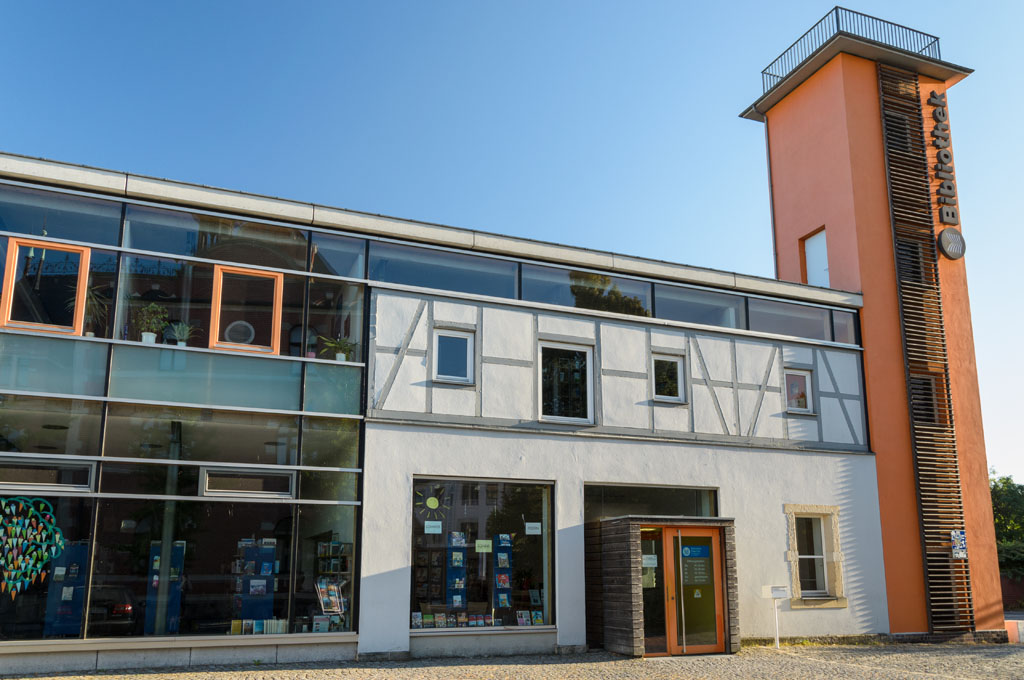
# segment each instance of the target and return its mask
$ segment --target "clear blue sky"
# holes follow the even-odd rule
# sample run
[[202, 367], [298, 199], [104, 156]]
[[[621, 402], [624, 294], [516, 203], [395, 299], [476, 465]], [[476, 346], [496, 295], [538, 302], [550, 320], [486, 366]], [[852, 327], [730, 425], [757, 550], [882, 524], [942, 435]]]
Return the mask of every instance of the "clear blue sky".
[[[405, 2], [6, 2], [2, 8], [0, 150], [400, 216], [768, 276], [773, 275], [763, 127], [736, 115], [760, 94], [760, 70], [833, 6], [825, 2], [730, 3], [525, 0], [506, 2], [420, 0]], [[1020, 348], [1022, 304], [1009, 282], [1017, 273], [1024, 246], [1017, 195], [1024, 180], [1021, 164], [1020, 34], [1024, 3], [884, 2], [874, 0], [849, 7], [940, 36], [944, 58], [977, 71], [951, 91], [950, 105], [990, 466], [1024, 481], [1017, 404], [1024, 380]]]

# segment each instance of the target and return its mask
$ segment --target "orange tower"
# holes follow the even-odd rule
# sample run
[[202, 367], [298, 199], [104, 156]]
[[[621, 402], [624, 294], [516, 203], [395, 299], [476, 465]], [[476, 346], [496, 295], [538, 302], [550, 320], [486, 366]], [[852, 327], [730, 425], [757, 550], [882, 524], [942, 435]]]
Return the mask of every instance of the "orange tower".
[[861, 327], [871, 446], [876, 456], [890, 629], [892, 633], [960, 634], [1003, 629], [1001, 597], [975, 359], [946, 90], [972, 71], [940, 59], [938, 38], [836, 6], [763, 72], [764, 94], [740, 115], [765, 123], [777, 277], [863, 293]]

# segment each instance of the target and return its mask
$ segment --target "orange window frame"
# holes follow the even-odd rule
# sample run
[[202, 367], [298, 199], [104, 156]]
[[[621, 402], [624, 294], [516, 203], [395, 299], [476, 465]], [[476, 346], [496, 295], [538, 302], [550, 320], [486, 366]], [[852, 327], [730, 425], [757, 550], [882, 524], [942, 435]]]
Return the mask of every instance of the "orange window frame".
[[[84, 329], [86, 294], [88, 283], [91, 250], [86, 247], [81, 247], [23, 238], [9, 237], [5, 271], [0, 299], [0, 326], [60, 334], [82, 336]], [[25, 247], [80, 254], [80, 259], [72, 326], [65, 326], [24, 321], [11, 319], [17, 263], [19, 249]]]
[[[250, 352], [278, 354], [280, 347], [281, 316], [283, 303], [283, 274], [261, 270], [223, 265], [214, 265], [214, 275], [211, 305], [211, 318], [209, 342], [209, 349], [227, 349]], [[224, 274], [235, 274], [274, 280], [274, 295], [270, 346], [244, 344], [219, 341], [220, 327], [220, 316], [222, 301], [222, 287]]]

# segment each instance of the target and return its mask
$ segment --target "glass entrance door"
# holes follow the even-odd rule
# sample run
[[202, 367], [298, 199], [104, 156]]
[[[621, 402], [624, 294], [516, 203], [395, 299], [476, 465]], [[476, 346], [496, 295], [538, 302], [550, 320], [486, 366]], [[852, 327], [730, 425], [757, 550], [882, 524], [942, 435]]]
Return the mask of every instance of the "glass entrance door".
[[663, 571], [665, 589], [667, 650], [669, 654], [691, 654], [724, 652], [724, 605], [720, 543], [720, 530], [716, 528], [663, 528], [662, 551], [665, 557]]

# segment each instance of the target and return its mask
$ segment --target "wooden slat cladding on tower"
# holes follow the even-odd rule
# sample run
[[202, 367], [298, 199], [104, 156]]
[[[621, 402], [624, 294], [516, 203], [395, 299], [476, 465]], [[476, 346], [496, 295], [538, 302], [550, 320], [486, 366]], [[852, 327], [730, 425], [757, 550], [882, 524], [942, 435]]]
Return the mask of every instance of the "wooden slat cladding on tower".
[[924, 550], [930, 633], [951, 633], [972, 631], [975, 624], [968, 561], [952, 558], [951, 532], [965, 528], [943, 315], [924, 128], [917, 75], [879, 64], [878, 70], [886, 164], [898, 286], [919, 510]]

